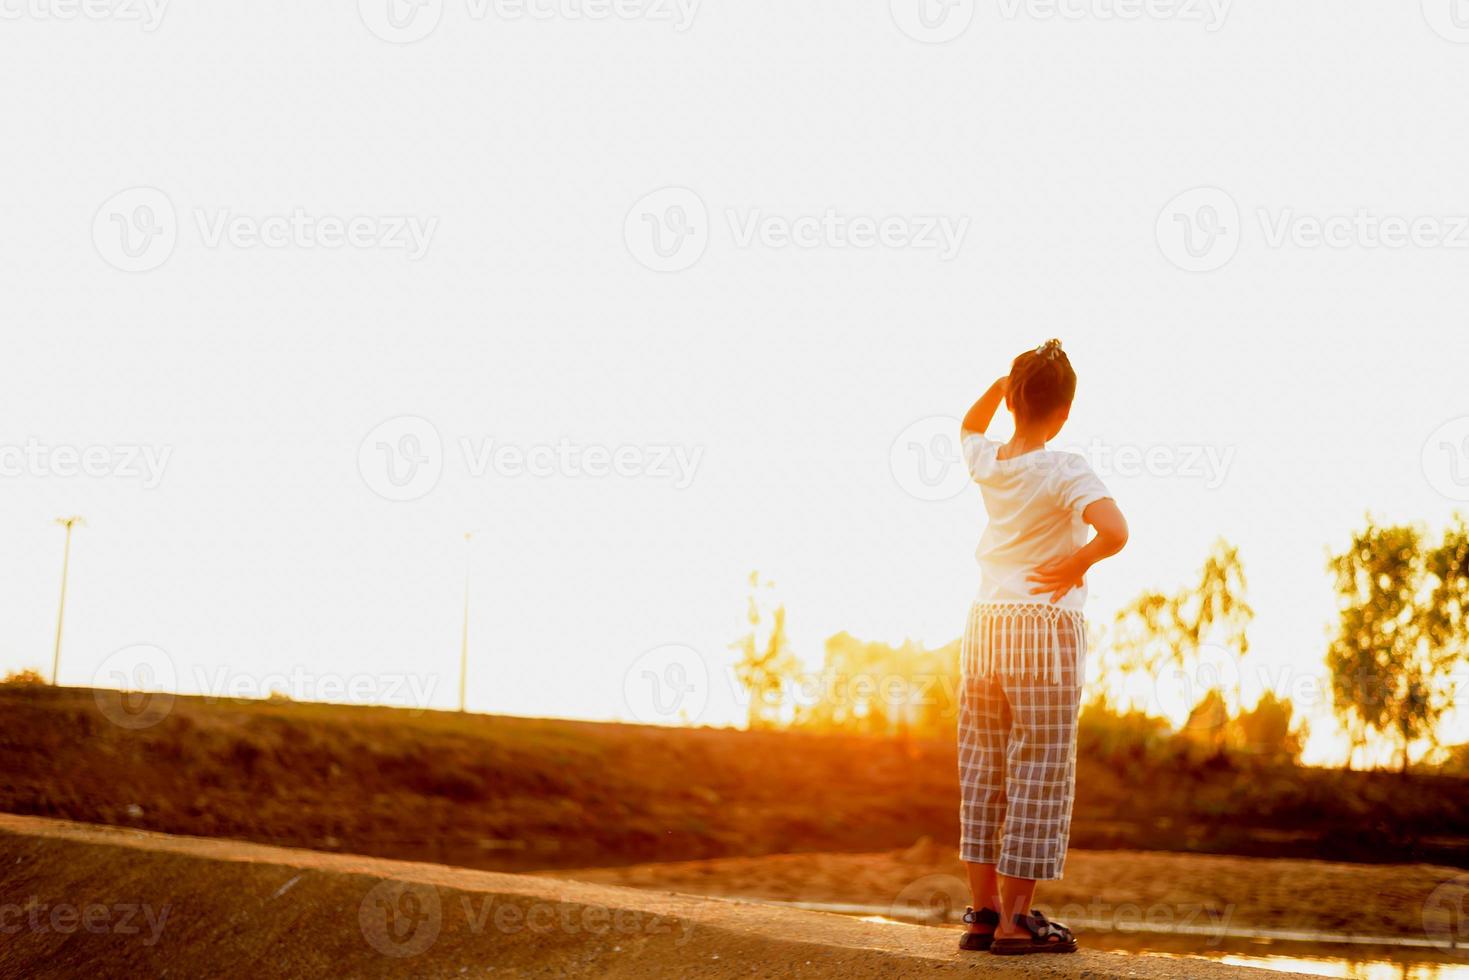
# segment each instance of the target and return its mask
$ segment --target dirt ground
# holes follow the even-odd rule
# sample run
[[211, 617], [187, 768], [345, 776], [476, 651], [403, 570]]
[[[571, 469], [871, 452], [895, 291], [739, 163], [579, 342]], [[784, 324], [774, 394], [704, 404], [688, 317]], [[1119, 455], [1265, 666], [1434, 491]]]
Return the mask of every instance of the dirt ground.
[[275, 977], [533, 977], [666, 978], [856, 980], [909, 976], [1024, 978], [1088, 977], [1092, 980], [1226, 980], [1267, 975], [1221, 963], [1084, 950], [1078, 954], [1010, 960], [956, 950], [955, 930], [862, 921], [848, 917], [543, 878], [207, 839], [177, 837], [0, 814], [0, 914], [7, 937], [0, 945], [0, 977], [226, 976]]
[[[1289, 930], [1421, 938], [1441, 925], [1439, 917], [1469, 892], [1469, 875], [1457, 869], [1428, 865], [1364, 865], [1317, 861], [1122, 851], [1071, 851], [1064, 880], [1041, 885], [1037, 903], [1058, 918], [1110, 922], [1116, 929], [1144, 923], [1167, 927]], [[962, 909], [968, 902], [963, 866], [951, 849], [925, 841], [905, 850], [871, 854], [806, 854], [710, 860], [555, 872], [557, 876], [592, 882], [706, 895], [872, 906], [905, 918], [923, 910]]]

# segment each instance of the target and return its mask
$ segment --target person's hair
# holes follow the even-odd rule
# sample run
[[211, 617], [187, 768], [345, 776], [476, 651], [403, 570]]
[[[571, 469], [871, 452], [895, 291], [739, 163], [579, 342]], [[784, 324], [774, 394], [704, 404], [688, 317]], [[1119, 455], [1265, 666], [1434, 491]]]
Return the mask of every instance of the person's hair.
[[1014, 359], [1010, 373], [1009, 391], [1011, 403], [1017, 418], [1033, 419], [1040, 418], [1060, 408], [1069, 406], [1074, 398], [1077, 381], [1076, 375], [1058, 339], [1052, 339], [1033, 350], [1024, 352]]

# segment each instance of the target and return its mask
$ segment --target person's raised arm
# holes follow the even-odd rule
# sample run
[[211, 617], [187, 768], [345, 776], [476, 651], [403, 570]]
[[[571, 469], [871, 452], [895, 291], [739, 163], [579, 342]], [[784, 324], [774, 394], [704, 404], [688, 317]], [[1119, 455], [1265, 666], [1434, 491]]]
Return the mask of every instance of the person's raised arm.
[[970, 409], [963, 420], [961, 427], [962, 432], [985, 433], [1000, 405], [1007, 395], [1010, 379], [1006, 376], [995, 381], [990, 387]]
[[1032, 596], [1050, 593], [1050, 602], [1057, 602], [1070, 591], [1082, 585], [1086, 574], [1095, 564], [1120, 552], [1127, 543], [1129, 534], [1126, 520], [1112, 498], [1103, 498], [1088, 505], [1083, 513], [1083, 519], [1096, 532], [1090, 541], [1068, 557], [1049, 561], [1035, 569], [1027, 578], [1036, 586], [1031, 591]]

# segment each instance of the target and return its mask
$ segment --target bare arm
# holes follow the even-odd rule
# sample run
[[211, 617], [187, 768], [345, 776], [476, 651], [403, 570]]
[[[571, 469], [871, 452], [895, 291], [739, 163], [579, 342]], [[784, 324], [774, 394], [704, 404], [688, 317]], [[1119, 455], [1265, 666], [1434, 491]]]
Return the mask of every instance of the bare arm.
[[984, 434], [1008, 392], [1009, 380], [1007, 375], [995, 381], [990, 387], [970, 409], [963, 420], [961, 427], [961, 431]]
[[1126, 520], [1112, 498], [1104, 498], [1087, 505], [1082, 518], [1095, 532], [1091, 540], [1067, 558], [1055, 559], [1040, 566], [1027, 577], [1035, 586], [1031, 591], [1032, 596], [1050, 593], [1050, 602], [1055, 603], [1073, 589], [1081, 586], [1087, 573], [1095, 564], [1120, 552], [1127, 543], [1129, 534]]

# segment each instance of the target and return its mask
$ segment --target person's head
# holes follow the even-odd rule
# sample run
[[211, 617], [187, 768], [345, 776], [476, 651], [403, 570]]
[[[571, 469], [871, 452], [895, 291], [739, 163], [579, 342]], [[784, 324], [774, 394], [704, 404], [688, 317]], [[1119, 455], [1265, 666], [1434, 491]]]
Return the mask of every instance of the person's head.
[[1038, 430], [1046, 440], [1055, 438], [1067, 420], [1076, 389], [1077, 377], [1059, 340], [1052, 339], [1033, 350], [1024, 352], [1014, 359], [1010, 372], [1007, 404], [1015, 417], [1017, 426]]

